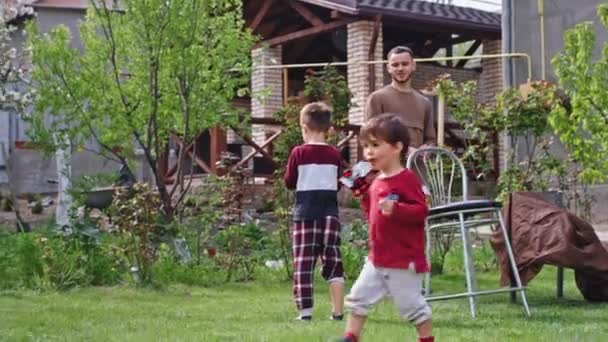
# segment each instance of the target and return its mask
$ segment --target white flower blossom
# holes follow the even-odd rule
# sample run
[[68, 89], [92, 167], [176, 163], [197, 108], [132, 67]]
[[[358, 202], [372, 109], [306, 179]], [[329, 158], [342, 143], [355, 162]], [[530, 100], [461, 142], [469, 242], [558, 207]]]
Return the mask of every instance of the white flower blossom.
[[12, 108], [16, 110], [21, 114], [27, 108], [31, 105], [35, 94], [29, 85], [28, 74], [26, 67], [30, 61], [31, 50], [27, 49], [20, 50], [13, 46], [11, 35], [16, 34], [18, 29], [15, 25], [10, 25], [10, 21], [18, 17], [33, 14], [33, 9], [30, 5], [36, 1], [33, 0], [0, 0], [0, 108]]
[[0, 22], [7, 22], [21, 16], [29, 15], [33, 14], [33, 8], [30, 6], [38, 0], [0, 0]]

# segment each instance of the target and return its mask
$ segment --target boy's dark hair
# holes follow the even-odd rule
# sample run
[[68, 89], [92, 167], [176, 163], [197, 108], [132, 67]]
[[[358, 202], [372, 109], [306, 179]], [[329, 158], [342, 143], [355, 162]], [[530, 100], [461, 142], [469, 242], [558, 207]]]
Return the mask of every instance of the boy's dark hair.
[[314, 102], [308, 104], [304, 106], [301, 112], [302, 123], [306, 124], [309, 129], [316, 132], [327, 132], [331, 126], [331, 120], [332, 112], [330, 108], [325, 103], [321, 102]]
[[394, 54], [409, 53], [412, 58], [414, 58], [414, 54], [411, 48], [410, 48], [406, 46], [396, 46], [389, 51], [387, 55], [387, 59], [391, 59], [389, 58]]
[[403, 121], [398, 115], [387, 113], [373, 117], [361, 128], [359, 136], [361, 142], [368, 142], [372, 140], [378, 140], [385, 141], [391, 145], [395, 145], [400, 141], [403, 145], [403, 149], [402, 153], [406, 155], [410, 142], [410, 140], [407, 127]]

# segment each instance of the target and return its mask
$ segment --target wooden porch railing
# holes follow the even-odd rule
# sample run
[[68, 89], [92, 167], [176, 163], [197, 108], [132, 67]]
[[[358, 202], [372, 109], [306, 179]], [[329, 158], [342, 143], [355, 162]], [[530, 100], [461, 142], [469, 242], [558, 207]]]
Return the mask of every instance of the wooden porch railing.
[[[275, 126], [277, 131], [269, 135], [266, 140], [258, 144], [253, 139], [247, 132], [243, 132], [236, 126], [229, 127], [245, 142], [241, 146], [248, 146], [254, 149], [224, 173], [230, 173], [252, 161], [254, 162], [253, 177], [262, 178], [272, 177], [272, 172], [268, 172], [268, 169], [276, 170], [279, 166], [273, 158], [272, 147], [275, 141], [284, 131], [284, 125], [281, 121], [271, 118], [251, 118], [249, 123], [253, 125]], [[201, 132], [195, 141], [185, 146], [182, 140], [175, 134], [171, 136], [178, 149], [185, 148], [186, 160], [193, 163], [203, 172], [194, 173], [193, 177], [200, 177], [204, 174], [213, 174], [217, 175], [221, 172], [216, 166], [222, 153], [229, 151], [225, 132], [219, 128], [214, 128], [204, 132]], [[445, 123], [446, 137], [446, 144], [455, 148], [465, 148], [464, 141], [454, 131], [463, 128], [457, 123]], [[163, 173], [165, 182], [174, 183], [178, 168], [177, 161], [169, 162], [166, 153], [160, 160], [160, 169]], [[337, 129], [347, 134], [344, 138], [338, 142], [337, 147], [342, 148], [359, 135], [360, 125], [348, 124]], [[206, 145], [207, 151], [196, 151], [195, 146], [198, 142], [198, 139], [206, 135], [210, 138]], [[494, 168], [498, 171], [498, 154], [496, 149], [494, 157]], [[255, 165], [262, 165], [266, 167], [266, 172], [257, 169]], [[358, 160], [362, 158], [360, 149], [358, 149], [356, 159]], [[349, 167], [348, 161], [343, 160], [344, 167]], [[206, 153], [208, 162], [201, 155]]]
[[[203, 174], [219, 174], [219, 170], [216, 166], [216, 162], [220, 160], [221, 153], [229, 151], [225, 132], [217, 127], [204, 132], [201, 132], [195, 141], [186, 146], [179, 136], [174, 134], [170, 137], [175, 143], [178, 150], [183, 148], [186, 155], [186, 159], [195, 164], [203, 173], [196, 173], [192, 177], [199, 177]], [[275, 169], [279, 167], [272, 155], [272, 146], [274, 142], [284, 131], [284, 125], [281, 121], [271, 118], [251, 118], [249, 123], [253, 125], [260, 125], [280, 127], [263, 142], [259, 144], [255, 142], [249, 134], [241, 131], [238, 127], [234, 126], [229, 127], [246, 143], [241, 145], [250, 147], [254, 149], [245, 156], [236, 164], [229, 169], [227, 173], [233, 172], [237, 169], [248, 163], [255, 158], [260, 158], [259, 161], [263, 162]], [[174, 183], [178, 168], [178, 161], [176, 160], [171, 163], [166, 155], [159, 160], [159, 166], [163, 173], [164, 177], [166, 183]], [[360, 125], [348, 124], [337, 129], [348, 134], [343, 139], [338, 142], [337, 147], [342, 148], [359, 135]], [[207, 146], [209, 149], [209, 162], [205, 161], [201, 154], [202, 151], [196, 151], [195, 147], [199, 139], [207, 133], [209, 137], [209, 142]], [[272, 176], [267, 173], [256, 173], [255, 166], [253, 176], [262, 178]], [[344, 166], [348, 166], [348, 162], [343, 160]], [[262, 157], [255, 157], [259, 154]]]

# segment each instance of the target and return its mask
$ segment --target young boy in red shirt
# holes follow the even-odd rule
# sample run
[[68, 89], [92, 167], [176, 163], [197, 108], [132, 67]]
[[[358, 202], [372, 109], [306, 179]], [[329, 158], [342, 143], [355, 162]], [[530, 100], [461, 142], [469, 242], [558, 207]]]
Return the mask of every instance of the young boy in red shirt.
[[422, 294], [422, 274], [430, 270], [424, 254], [424, 230], [428, 209], [420, 182], [413, 172], [403, 167], [401, 161], [408, 149], [409, 141], [407, 128], [397, 115], [385, 114], [373, 118], [361, 129], [360, 138], [366, 159], [378, 173], [368, 189], [360, 192], [362, 205], [366, 213], [369, 225], [369, 252], [368, 259], [345, 301], [346, 306], [350, 313], [344, 337], [341, 341], [348, 342], [357, 342], [360, 338], [363, 327], [371, 307], [386, 296], [390, 295], [401, 316], [416, 325], [420, 342], [434, 342], [431, 326], [431, 310]]
[[326, 143], [326, 135], [331, 125], [331, 111], [327, 105], [318, 102], [305, 105], [300, 114], [300, 123], [304, 144], [293, 148], [289, 156], [284, 180], [287, 188], [295, 190], [295, 198], [292, 236], [294, 264], [293, 287], [294, 298], [299, 312], [299, 320], [310, 321], [312, 317], [313, 303], [313, 283], [315, 263], [320, 256], [323, 263], [321, 274], [329, 284], [332, 303], [332, 320], [342, 320], [343, 292], [344, 282], [340, 248], [340, 223], [338, 219], [338, 205], [337, 201], [338, 177], [342, 159], [338, 149]]

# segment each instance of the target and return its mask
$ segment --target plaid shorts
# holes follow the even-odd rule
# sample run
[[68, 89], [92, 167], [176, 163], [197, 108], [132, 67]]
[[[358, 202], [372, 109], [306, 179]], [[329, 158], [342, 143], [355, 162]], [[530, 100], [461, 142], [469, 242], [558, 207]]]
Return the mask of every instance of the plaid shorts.
[[320, 257], [323, 265], [321, 272], [323, 278], [329, 282], [333, 282], [338, 281], [343, 282], [343, 267], [341, 259], [340, 246], [340, 233], [341, 227], [338, 218], [330, 216], [322, 219], [306, 221], [295, 221], [292, 228], [294, 265], [293, 286], [294, 299], [299, 310], [308, 309], [313, 308], [313, 284], [314, 270], [317, 259]]

